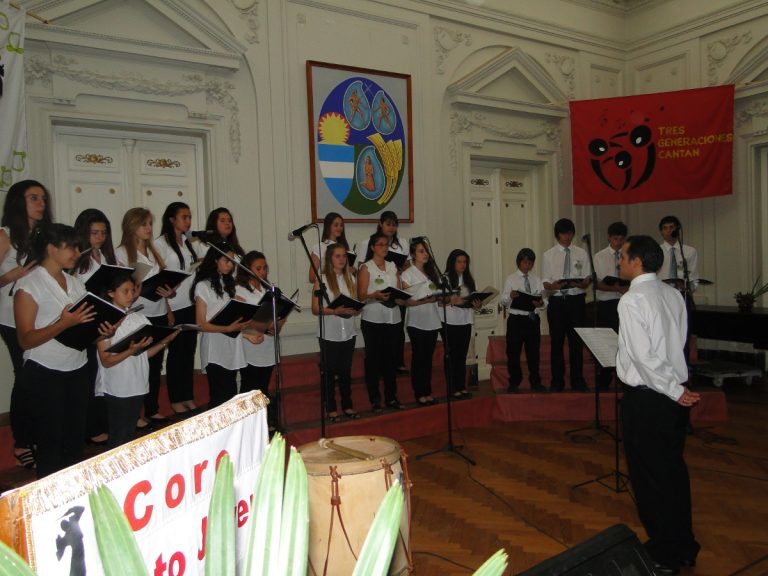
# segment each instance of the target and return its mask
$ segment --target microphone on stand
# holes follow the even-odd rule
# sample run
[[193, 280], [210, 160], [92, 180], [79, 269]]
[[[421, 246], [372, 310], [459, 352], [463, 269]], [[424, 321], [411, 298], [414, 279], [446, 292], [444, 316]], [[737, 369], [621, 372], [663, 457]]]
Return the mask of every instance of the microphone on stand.
[[308, 223], [292, 231], [288, 235], [288, 240], [291, 241], [302, 235], [305, 231], [316, 224], [312, 223]]
[[591, 237], [589, 233], [585, 234], [581, 237], [582, 242], [588, 241], [592, 238]]
[[678, 239], [680, 235], [682, 226], [680, 225], [675, 227], [671, 233], [671, 235], [674, 239]]
[[216, 232], [212, 230], [200, 230], [198, 231], [192, 231], [185, 233], [190, 237], [197, 238], [203, 240], [209, 239], [212, 237], [216, 236]]

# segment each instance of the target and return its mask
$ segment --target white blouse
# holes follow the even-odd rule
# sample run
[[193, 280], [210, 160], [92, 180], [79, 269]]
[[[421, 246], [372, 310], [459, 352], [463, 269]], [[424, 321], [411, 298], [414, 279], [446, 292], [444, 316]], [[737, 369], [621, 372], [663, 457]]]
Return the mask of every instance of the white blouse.
[[[433, 302], [407, 307], [406, 326], [429, 331], [441, 329], [441, 322], [439, 308], [437, 302]], [[430, 289], [433, 293], [437, 288], [427, 276], [414, 265], [402, 272], [401, 277], [402, 281], [409, 286], [413, 286], [422, 282], [429, 282]]]
[[190, 289], [194, 281], [194, 273], [191, 273], [191, 268], [194, 261], [192, 254], [185, 242], [178, 246], [181, 252], [183, 263], [183, 268], [178, 256], [171, 246], [168, 243], [165, 236], [159, 236], [154, 243], [154, 244], [166, 265], [167, 269], [182, 271], [191, 274], [180, 285], [176, 287], [176, 295], [167, 301], [172, 311], [176, 311], [194, 305], [190, 296]]
[[[148, 355], [145, 351], [137, 356], [130, 356], [119, 363], [109, 368], [104, 367], [99, 357], [98, 372], [94, 393], [98, 396], [108, 395], [121, 398], [125, 398], [146, 395], [149, 391], [149, 368]], [[142, 326], [150, 324], [149, 320], [141, 313], [137, 312], [127, 315], [118, 327], [114, 335], [109, 341], [108, 346], [118, 342]]]
[[[472, 325], [474, 322], [474, 311], [471, 307], [467, 308], [450, 305], [446, 306], [446, 316], [447, 324], [452, 325]], [[463, 297], [469, 296], [470, 292], [469, 288], [464, 285], [463, 275], [459, 275], [458, 282], [460, 290], [459, 295]]]
[[[204, 373], [207, 365], [212, 363], [229, 370], [238, 370], [246, 366], [242, 343], [242, 335], [238, 333], [234, 338], [222, 333], [216, 333], [202, 332], [200, 344], [201, 365]], [[210, 321], [231, 299], [225, 291], [222, 298], [215, 293], [209, 280], [199, 282], [195, 286], [195, 299], [201, 299], [206, 305], [206, 320]]]
[[[15, 290], [13, 281], [5, 286], [0, 288], [0, 325], [15, 327], [15, 321], [13, 307], [13, 296], [11, 292]], [[13, 245], [9, 244], [9, 249], [5, 257], [0, 264], [0, 276], [1, 276], [19, 266], [17, 259], [17, 250]], [[10, 241], [10, 232], [8, 226], [1, 229], [5, 231]]]
[[[264, 333], [264, 340], [259, 344], [254, 344], [244, 338], [241, 338], [245, 359], [248, 365], [261, 367], [272, 366], [275, 364], [275, 347], [274, 337]], [[252, 291], [242, 286], [238, 285], [236, 289], [236, 295], [242, 298], [246, 303], [253, 304], [258, 304], [265, 293], [257, 288]]]
[[[104, 261], [104, 254], [98, 249], [96, 249], [91, 251], [89, 260], [88, 258], [89, 266], [85, 272], [81, 272], [76, 268], [71, 270], [71, 274], [79, 279], [84, 283], [88, 281], [101, 266]], [[97, 252], [100, 258], [98, 261], [93, 257]]]
[[[380, 270], [373, 260], [373, 259], [363, 264], [368, 270], [369, 274], [368, 295], [380, 290], [384, 290], [388, 287], [398, 287], [397, 269], [393, 262], [385, 262], [385, 271]], [[386, 307], [381, 302], [367, 302], [362, 311], [362, 320], [374, 323], [393, 324], [398, 324], [401, 319], [399, 307]]]
[[[18, 281], [14, 292], [23, 291], [30, 295], [38, 306], [34, 327], [38, 329], [51, 325], [59, 319], [65, 306], [74, 303], [86, 293], [85, 285], [78, 279], [73, 277], [68, 274], [64, 274], [67, 286], [66, 293], [45, 268], [39, 266], [26, 276]], [[67, 372], [73, 371], [83, 366], [87, 361], [87, 352], [75, 350], [62, 344], [55, 339], [51, 339], [43, 344], [25, 351], [23, 355], [24, 361], [31, 360], [49, 369]]]
[[310, 253], [315, 256], [319, 259], [320, 263], [318, 267], [318, 270], [322, 271], [325, 255], [328, 246], [336, 242], [327, 239], [318, 244], [314, 245]]
[[[324, 331], [324, 340], [331, 342], [346, 342], [356, 336], [355, 321], [355, 317], [345, 318], [339, 316], [329, 315], [327, 316], [322, 316]], [[341, 294], [354, 298], [358, 295], [350, 293], [343, 275], [337, 275], [337, 283]], [[329, 291], [328, 296], [331, 302], [337, 297]], [[322, 276], [323, 283], [328, 287], [328, 282], [325, 275]], [[321, 302], [321, 309], [327, 305], [327, 302]], [[320, 336], [318, 327], [318, 337]]]
[[[167, 313], [165, 299], [161, 298], [155, 302], [139, 296], [134, 305], [144, 305], [142, 313], [149, 318], [161, 316]], [[148, 250], [147, 257], [137, 251], [137, 261], [152, 266], [152, 268], [145, 278], [150, 278], [160, 272], [160, 266], [155, 260], [151, 250]], [[128, 261], [127, 252], [125, 247], [122, 245], [115, 249], [115, 255], [118, 265], [123, 266], [130, 267], [132, 263]]]

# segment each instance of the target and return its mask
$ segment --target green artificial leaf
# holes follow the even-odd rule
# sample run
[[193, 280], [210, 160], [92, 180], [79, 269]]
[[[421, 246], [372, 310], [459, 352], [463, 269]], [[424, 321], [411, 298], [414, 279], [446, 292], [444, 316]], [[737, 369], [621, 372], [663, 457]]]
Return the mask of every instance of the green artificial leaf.
[[102, 485], [88, 495], [94, 526], [97, 545], [105, 576], [149, 576], [144, 560], [127, 519], [114, 496], [107, 486]]
[[235, 574], [237, 556], [236, 555], [235, 517], [233, 511], [235, 507], [234, 484], [234, 466], [227, 453], [219, 461], [209, 508], [206, 532], [205, 571], [205, 576], [227, 576]]
[[508, 555], [504, 549], [500, 549], [493, 555], [475, 572], [473, 576], [501, 576], [508, 567]]
[[395, 481], [380, 504], [365, 540], [353, 572], [353, 576], [383, 576], [387, 574], [398, 536], [404, 500], [404, 496], [399, 481]]
[[2, 541], [0, 539], [0, 576], [35, 576], [33, 571], [24, 560], [24, 559]]
[[308, 476], [303, 460], [295, 448], [291, 446], [285, 485], [285, 492], [283, 500], [282, 525], [282, 532], [280, 540], [280, 553], [277, 574], [288, 576], [305, 576], [307, 572], [309, 536], [309, 509]]

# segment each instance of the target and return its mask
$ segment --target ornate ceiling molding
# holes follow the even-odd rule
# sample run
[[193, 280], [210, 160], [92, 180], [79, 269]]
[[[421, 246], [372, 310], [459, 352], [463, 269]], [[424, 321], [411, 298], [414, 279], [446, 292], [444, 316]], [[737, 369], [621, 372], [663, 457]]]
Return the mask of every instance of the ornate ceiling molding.
[[[230, 91], [234, 89], [234, 85], [227, 81], [206, 78], [201, 74], [184, 74], [181, 82], [172, 80], [166, 81], [149, 78], [137, 73], [107, 74], [80, 67], [75, 59], [57, 55], [49, 62], [42, 58], [35, 56], [25, 59], [25, 80], [29, 85], [37, 81], [49, 86], [53, 76], [59, 76], [90, 87], [123, 92], [137, 92], [143, 94], [163, 96], [181, 96], [205, 92], [207, 104], [216, 103], [229, 112], [229, 139], [233, 160], [238, 164], [241, 154], [241, 136], [239, 122], [239, 105]], [[191, 113], [189, 117], [198, 117], [201, 115]]]
[[488, 134], [512, 140], [523, 141], [531, 141], [543, 136], [558, 149], [560, 145], [560, 128], [557, 120], [541, 122], [538, 128], [531, 130], [518, 129], [512, 122], [498, 124], [492, 121], [484, 114], [477, 112], [467, 114], [460, 112], [452, 112], [450, 116], [449, 131], [449, 148], [450, 164], [455, 174], [458, 167], [458, 141], [460, 136], [469, 132], [476, 127]]
[[547, 62], [555, 65], [560, 73], [568, 89], [567, 95], [569, 99], [575, 99], [575, 77], [576, 63], [573, 57], [566, 55], [559, 55], [551, 53], [546, 53], [546, 60]]
[[253, 44], [259, 43], [259, 37], [258, 33], [260, 25], [258, 12], [259, 8], [259, 0], [231, 0], [232, 4], [239, 10], [241, 19], [245, 20], [248, 28], [245, 39], [248, 43]]
[[471, 46], [472, 42], [472, 38], [471, 34], [449, 29], [438, 25], [434, 30], [436, 65], [436, 72], [441, 75], [445, 73], [444, 64], [450, 52], [462, 44], [466, 46]]
[[752, 122], [754, 118], [768, 117], [768, 98], [759, 100], [755, 100], [746, 105], [737, 107], [735, 115], [736, 126], [741, 127]]
[[725, 61], [727, 57], [735, 48], [741, 44], [749, 44], [753, 38], [750, 30], [745, 33], [733, 35], [729, 37], [713, 41], [707, 44], [707, 61], [708, 85], [714, 85], [718, 84], [718, 71]]

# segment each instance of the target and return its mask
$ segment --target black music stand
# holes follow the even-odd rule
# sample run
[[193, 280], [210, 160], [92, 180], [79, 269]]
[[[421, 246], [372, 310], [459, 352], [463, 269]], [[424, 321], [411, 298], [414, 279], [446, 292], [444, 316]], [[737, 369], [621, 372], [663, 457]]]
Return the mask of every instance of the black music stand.
[[[576, 328], [577, 333], [601, 367], [615, 367], [618, 344], [618, 334], [611, 328]], [[620, 419], [618, 385], [616, 385], [614, 391], [615, 424], [616, 429], [612, 434], [608, 429], [603, 430], [614, 439], [614, 454], [615, 458], [613, 471], [572, 486], [575, 489], [592, 483], [596, 483], [612, 490], [616, 493], [628, 492], [629, 477], [620, 471], [620, 446], [621, 439], [619, 429]], [[608, 483], [606, 479], [613, 479], [613, 483]]]

